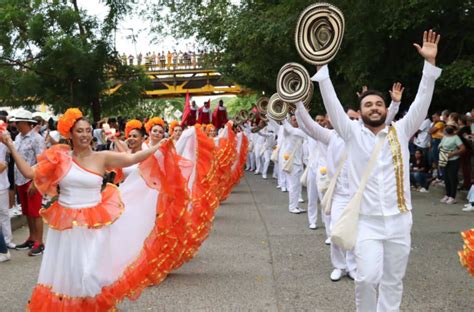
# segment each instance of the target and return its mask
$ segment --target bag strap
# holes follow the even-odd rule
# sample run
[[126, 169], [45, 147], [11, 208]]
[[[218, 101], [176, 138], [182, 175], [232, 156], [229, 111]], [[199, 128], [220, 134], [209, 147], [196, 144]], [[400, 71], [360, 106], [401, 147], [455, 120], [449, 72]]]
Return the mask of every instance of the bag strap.
[[377, 142], [376, 145], [373, 150], [365, 171], [364, 172], [361, 178], [361, 179], [357, 193], [362, 193], [364, 190], [368, 181], [368, 179], [375, 165], [378, 156], [385, 141], [385, 139], [387, 135], [386, 133], [382, 133], [379, 137]]

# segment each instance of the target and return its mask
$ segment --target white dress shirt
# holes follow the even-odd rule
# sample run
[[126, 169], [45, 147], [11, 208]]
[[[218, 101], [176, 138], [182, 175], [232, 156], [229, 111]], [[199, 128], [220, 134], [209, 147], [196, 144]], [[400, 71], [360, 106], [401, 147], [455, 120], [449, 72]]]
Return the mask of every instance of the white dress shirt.
[[[311, 80], [318, 81], [324, 104], [335, 129], [347, 144], [349, 156], [349, 190], [352, 195], [357, 189], [362, 176], [366, 169], [371, 154], [376, 144], [378, 136], [383, 133], [387, 133], [390, 128], [386, 127], [376, 135], [362, 124], [356, 121], [351, 121], [344, 111], [338, 99], [329, 76], [327, 64], [321, 68]], [[417, 131], [427, 114], [434, 90], [435, 81], [441, 75], [441, 69], [425, 62], [423, 70], [423, 75], [415, 99], [406, 115], [397, 122], [393, 123], [400, 142], [403, 166], [403, 199], [408, 210], [412, 209], [411, 201], [409, 172], [409, 156], [408, 143], [411, 136]], [[387, 216], [394, 215], [401, 213], [398, 208], [396, 178], [391, 149], [386, 139], [373, 170], [371, 173], [364, 192], [361, 207], [361, 215]]]
[[306, 138], [306, 134], [300, 129], [296, 128], [289, 124], [287, 120], [284, 120], [282, 123], [284, 129], [285, 137], [283, 149], [283, 153], [289, 155], [294, 154], [293, 160], [293, 164], [301, 166], [303, 165], [303, 142]]

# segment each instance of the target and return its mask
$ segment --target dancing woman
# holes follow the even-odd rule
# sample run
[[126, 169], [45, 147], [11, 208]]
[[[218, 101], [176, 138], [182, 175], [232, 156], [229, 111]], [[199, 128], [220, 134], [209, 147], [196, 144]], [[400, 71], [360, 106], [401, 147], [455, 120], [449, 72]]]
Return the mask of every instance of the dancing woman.
[[[91, 150], [92, 129], [90, 124], [78, 109], [69, 109], [59, 121], [58, 128], [62, 135], [72, 141], [72, 150], [66, 145], [57, 145], [46, 151], [39, 158], [38, 165], [32, 168], [20, 157], [8, 135], [4, 134], [2, 139], [9, 149], [23, 175], [33, 179], [40, 193], [59, 197], [49, 208], [41, 209], [41, 215], [50, 228], [47, 235], [48, 247], [45, 251], [37, 284], [28, 305], [30, 311], [104, 311], [113, 309], [117, 303], [126, 297], [136, 299], [145, 287], [161, 282], [180, 259], [186, 246], [178, 239], [187, 221], [181, 218], [186, 210], [186, 193], [183, 187], [186, 181], [177, 165], [180, 158], [174, 152], [173, 145], [165, 141], [152, 145], [149, 149], [133, 153], [95, 152]], [[102, 178], [107, 168], [127, 167], [140, 162], [139, 170], [134, 170], [120, 188], [108, 184], [102, 191]]]
[[146, 133], [149, 135], [148, 140], [143, 144], [143, 148], [146, 149], [156, 145], [164, 138], [165, 134], [165, 125], [163, 120], [159, 117], [152, 117], [145, 125]]

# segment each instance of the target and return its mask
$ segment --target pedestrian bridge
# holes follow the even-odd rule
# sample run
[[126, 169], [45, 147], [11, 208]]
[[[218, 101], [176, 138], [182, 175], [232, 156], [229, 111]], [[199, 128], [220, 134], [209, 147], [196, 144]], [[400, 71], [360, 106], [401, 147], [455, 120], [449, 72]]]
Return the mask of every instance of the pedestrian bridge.
[[[235, 95], [240, 94], [244, 91], [239, 85], [226, 81], [222, 75], [214, 68], [199, 68], [188, 66], [166, 67], [160, 67], [156, 65], [143, 65], [146, 74], [151, 81], [151, 86], [148, 87], [144, 95], [145, 98], [178, 97], [185, 95], [188, 91], [191, 96], [210, 95]], [[107, 94], [112, 94], [118, 91], [122, 86], [122, 82], [117, 82], [108, 90]]]

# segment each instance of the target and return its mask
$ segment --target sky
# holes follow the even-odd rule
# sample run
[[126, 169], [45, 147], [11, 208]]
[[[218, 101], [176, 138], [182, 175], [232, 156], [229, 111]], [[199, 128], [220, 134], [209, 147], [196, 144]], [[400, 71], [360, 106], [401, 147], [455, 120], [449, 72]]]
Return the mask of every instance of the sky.
[[[151, 43], [154, 36], [149, 34], [149, 29], [152, 27], [150, 22], [136, 15], [134, 16], [127, 16], [124, 20], [119, 23], [116, 38], [116, 48], [121, 54], [124, 53], [127, 55], [140, 53], [144, 54], [155, 51], [156, 53], [175, 49], [180, 50], [194, 50], [195, 44], [192, 40], [177, 40], [171, 37], [164, 37], [160, 43]], [[87, 11], [89, 14], [97, 16], [99, 20], [103, 20], [107, 13], [107, 8], [104, 4], [97, 0], [80, 0], [78, 3], [79, 7]], [[133, 34], [136, 38], [136, 42], [134, 43], [131, 37]], [[140, 1], [142, 2], [141, 6], [145, 6], [147, 1]]]

